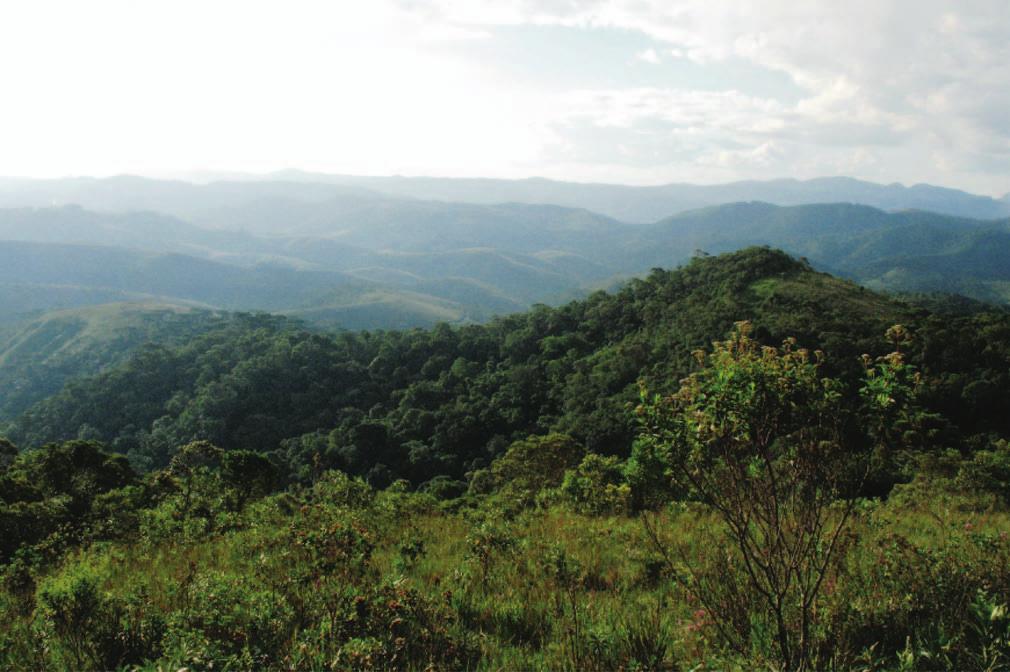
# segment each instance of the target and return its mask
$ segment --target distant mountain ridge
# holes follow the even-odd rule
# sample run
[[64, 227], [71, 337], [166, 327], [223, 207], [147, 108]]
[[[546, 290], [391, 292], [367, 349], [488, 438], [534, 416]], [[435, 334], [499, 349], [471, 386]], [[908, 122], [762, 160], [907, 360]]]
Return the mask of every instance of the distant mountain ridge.
[[105, 178], [80, 177], [46, 180], [19, 178], [0, 178], [0, 208], [46, 207], [78, 205], [86, 209], [104, 212], [125, 212], [150, 211], [182, 218], [190, 221], [228, 208], [277, 199], [300, 202], [323, 201], [340, 197], [346, 199], [378, 199], [389, 198], [363, 189], [310, 182], [258, 181], [254, 184], [246, 182], [217, 182], [210, 184], [199, 184], [178, 180], [166, 180], [125, 175]]
[[651, 266], [663, 264], [671, 257], [685, 258], [693, 249], [715, 254], [736, 250], [749, 245], [769, 245], [808, 259], [816, 268], [846, 277], [876, 290], [898, 292], [951, 292], [994, 303], [1010, 303], [1010, 220], [973, 220], [920, 211], [886, 212], [866, 206], [847, 204], [828, 204], [780, 207], [762, 203], [735, 203], [683, 213], [639, 229], [625, 248], [626, 258]]
[[50, 206], [71, 204], [102, 211], [152, 210], [200, 222], [217, 220], [226, 209], [278, 201], [313, 203], [336, 199], [369, 203], [395, 198], [491, 205], [510, 202], [584, 209], [626, 222], [646, 223], [689, 210], [739, 201], [761, 201], [784, 206], [820, 203], [856, 203], [891, 211], [910, 209], [928, 210], [954, 216], [988, 219], [1010, 216], [1010, 201], [932, 185], [879, 184], [847, 177], [824, 177], [807, 180], [783, 179], [704, 185], [680, 183], [651, 186], [565, 182], [539, 178], [512, 180], [481, 178], [453, 178], [334, 175], [296, 171], [283, 171], [267, 175], [252, 175], [199, 184], [177, 180], [160, 180], [130, 176], [44, 180], [0, 178], [0, 207]]
[[889, 211], [909, 209], [928, 210], [944, 214], [981, 219], [990, 219], [1010, 216], [1010, 198], [995, 199], [954, 189], [924, 184], [905, 186], [897, 183], [885, 185], [846, 177], [826, 177], [807, 180], [781, 179], [762, 181], [743, 181], [710, 185], [679, 183], [650, 186], [563, 182], [540, 178], [509, 180], [458, 178], [338, 176], [293, 172], [271, 174], [273, 180], [315, 181], [364, 188], [396, 196], [479, 203], [519, 202], [524, 203], [546, 203], [586, 209], [628, 222], [645, 223], [693, 209], [741, 201], [761, 201], [784, 206], [821, 203], [850, 203], [867, 205]]
[[515, 180], [337, 176], [287, 172], [204, 184], [127, 176], [54, 180], [0, 179], [0, 326], [51, 310], [125, 301], [141, 301], [232, 310], [264, 310], [302, 317], [319, 325], [349, 329], [426, 326], [439, 322], [478, 322], [540, 303], [557, 304], [657, 268], [681, 264], [698, 251], [719, 253], [764, 244], [808, 258], [814, 266], [883, 291], [953, 292], [988, 302], [1010, 304], [1010, 196], [997, 199], [926, 185], [880, 185], [848, 178], [755, 181], [706, 186], [677, 184], [649, 187], [568, 183], [541, 179]]
[[0, 323], [42, 311], [121, 301], [150, 301], [233, 310], [264, 310], [302, 317], [320, 325], [349, 329], [424, 326], [440, 322], [473, 322], [525, 309], [536, 303], [559, 303], [658, 267], [680, 264], [699, 251], [716, 254], [754, 245], [772, 246], [809, 259], [816, 268], [838, 274], [879, 290], [910, 292], [952, 292], [992, 303], [1010, 304], [1010, 219], [978, 220], [913, 210], [889, 212], [860, 204], [820, 204], [783, 207], [761, 202], [732, 203], [689, 211], [646, 225], [631, 225], [580, 209], [520, 204], [485, 205], [377, 198], [371, 206], [328, 200], [301, 203], [287, 210], [276, 201], [267, 209], [242, 205], [226, 210], [230, 230], [210, 229], [157, 213], [95, 213], [77, 207], [0, 209]]

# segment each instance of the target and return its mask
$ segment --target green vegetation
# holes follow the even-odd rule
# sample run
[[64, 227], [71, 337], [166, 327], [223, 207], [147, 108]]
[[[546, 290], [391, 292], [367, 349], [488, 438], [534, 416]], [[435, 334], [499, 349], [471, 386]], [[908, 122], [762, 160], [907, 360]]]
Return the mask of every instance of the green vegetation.
[[[852, 356], [881, 350], [879, 332], [903, 318], [907, 307], [818, 274], [779, 253], [755, 250], [722, 259], [701, 259], [679, 272], [657, 272], [644, 281], [632, 281], [619, 295], [602, 294], [556, 309], [543, 307], [481, 326], [402, 332], [315, 334], [279, 317], [238, 316], [180, 345], [152, 345], [93, 377], [76, 380], [52, 397], [33, 406], [12, 422], [6, 433], [22, 447], [78, 438], [102, 440], [142, 469], [166, 466], [175, 447], [203, 438], [228, 449], [247, 448], [274, 455], [296, 479], [306, 480], [316, 468], [339, 468], [381, 486], [403, 477], [418, 485], [440, 475], [462, 480], [468, 472], [485, 467], [511, 441], [553, 430], [568, 433], [595, 452], [627, 455], [635, 426], [624, 405], [636, 399], [639, 378], [665, 385], [690, 371], [691, 351], [727, 331], [739, 315], [748, 316], [774, 340], [791, 334]], [[823, 299], [837, 302], [835, 312], [812, 308]], [[767, 282], [781, 283], [781, 291], [767, 292]], [[757, 281], [764, 283], [759, 294], [749, 289]]]
[[145, 347], [33, 405], [6, 428], [24, 451], [0, 441], [0, 669], [550, 670], [1010, 670], [1010, 315], [934, 300], [938, 313], [821, 274], [780, 252], [754, 247], [632, 281], [617, 293], [468, 326], [397, 332], [318, 334], [282, 317], [241, 315], [217, 318], [184, 341]]
[[784, 208], [762, 203], [736, 203], [683, 213], [654, 224], [627, 241], [626, 254], [640, 264], [661, 264], [671, 258], [683, 258], [689, 250], [700, 249], [713, 253], [735, 250], [746, 244], [768, 244], [810, 260], [816, 267], [849, 277], [877, 291], [957, 293], [993, 303], [1006, 303], [1007, 268], [1004, 260], [1010, 250], [1010, 224], [1007, 220], [981, 221], [945, 216], [923, 211], [886, 212], [869, 207], [849, 204], [806, 205]]
[[268, 454], [291, 479], [306, 482], [315, 470], [338, 468], [382, 487], [401, 477], [418, 486], [441, 476], [461, 483], [470, 472], [485, 468], [510, 442], [553, 431], [569, 434], [592, 452], [627, 457], [636, 428], [626, 404], [637, 401], [639, 380], [658, 392], [668, 392], [694, 366], [693, 351], [724, 335], [741, 316], [752, 320], [757, 340], [774, 344], [791, 335], [810, 348], [823, 350], [851, 389], [860, 371], [859, 356], [886, 354], [887, 342], [880, 337], [890, 324], [903, 323], [917, 334], [907, 354], [931, 381], [924, 394], [926, 407], [947, 419], [937, 429], [953, 443], [985, 444], [989, 433], [1008, 431], [1007, 397], [998, 393], [1008, 385], [1008, 317], [1000, 314], [935, 315], [824, 275], [780, 253], [758, 248], [720, 257], [699, 258], [678, 271], [657, 271], [612, 295], [601, 293], [555, 309], [544, 307], [479, 325], [423, 331], [320, 334], [306, 331], [294, 322], [271, 316], [236, 316], [179, 345], [151, 345], [93, 377], [72, 380], [64, 389], [11, 420], [5, 433], [21, 447], [79, 438], [101, 440], [143, 470], [166, 466], [176, 447], [202, 438], [228, 449], [245, 448]]
[[[670, 495], [686, 496], [707, 506], [721, 525], [707, 535], [710, 549], [728, 537], [732, 551], [710, 564], [704, 553], [680, 546], [675, 555], [687, 569], [689, 590], [704, 608], [723, 641], [741, 657], [769, 645], [754, 636], [771, 639], [778, 668], [793, 670], [814, 669], [820, 655], [817, 627], [823, 584], [830, 576], [872, 466], [871, 455], [876, 448], [884, 459], [908, 440], [901, 430], [914, 432], [918, 423], [909, 405], [911, 373], [897, 350], [874, 365], [867, 355], [867, 371], [858, 398], [846, 399], [841, 381], [819, 375], [824, 352], [811, 353], [788, 339], [779, 350], [750, 339], [750, 323], [742, 322], [728, 341], [716, 343], [713, 354], [697, 353], [703, 368], [682, 381], [681, 389], [671, 396], [644, 397], [637, 411], [647, 428], [632, 458], [636, 475], [649, 474], [647, 485], [673, 486]], [[672, 571], [677, 568], [653, 527], [646, 527]], [[901, 326], [887, 332], [898, 344], [908, 336]], [[828, 660], [837, 654], [829, 643]]]
[[92, 374], [124, 361], [146, 343], [178, 344], [228, 321], [228, 316], [208, 311], [164, 304], [122, 303], [48, 313], [0, 336], [0, 378], [8, 383], [0, 391], [0, 418], [14, 417], [35, 403], [57, 392], [71, 379]]

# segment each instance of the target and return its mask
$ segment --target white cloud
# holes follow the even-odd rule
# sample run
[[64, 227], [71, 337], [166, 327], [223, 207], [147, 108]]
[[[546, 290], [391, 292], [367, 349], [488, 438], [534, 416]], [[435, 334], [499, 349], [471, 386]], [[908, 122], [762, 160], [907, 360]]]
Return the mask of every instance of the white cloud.
[[660, 57], [658, 52], [653, 48], [648, 48], [637, 53], [636, 58], [644, 62], [652, 64], [660, 64]]
[[721, 168], [737, 169], [742, 167], [749, 168], [763, 168], [774, 165], [782, 158], [783, 150], [773, 141], [767, 141], [755, 147], [738, 150], [722, 150], [703, 155], [700, 159], [700, 163], [710, 163]]
[[[849, 144], [853, 148], [903, 144], [907, 152], [878, 158], [878, 165], [890, 162], [893, 176], [914, 175], [999, 192], [1010, 178], [1010, 4], [1003, 0], [972, 0], [958, 4], [940, 0], [869, 0], [796, 2], [792, 0], [570, 0], [544, 3], [533, 0], [465, 2], [465, 12], [447, 0], [440, 2], [443, 19], [477, 23], [546, 24], [636, 30], [668, 46], [668, 52], [702, 64], [742, 61], [787, 75], [807, 93], [804, 99], [772, 121], [754, 118], [741, 121], [741, 110], [727, 106], [708, 110], [716, 117], [707, 126], [720, 127], [759, 148], [766, 138], [745, 138], [758, 127], [809, 143], [809, 151]], [[925, 152], [946, 166], [959, 166], [958, 174], [944, 175], [920, 160]], [[755, 107], [754, 115], [765, 115], [764, 105]], [[657, 121], [670, 115], [655, 109]]]

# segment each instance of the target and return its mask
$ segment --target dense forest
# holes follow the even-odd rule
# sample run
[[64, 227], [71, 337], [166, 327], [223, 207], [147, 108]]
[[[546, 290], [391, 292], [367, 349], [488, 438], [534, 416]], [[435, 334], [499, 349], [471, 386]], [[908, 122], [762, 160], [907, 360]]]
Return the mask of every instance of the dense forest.
[[41, 321], [0, 361], [18, 390], [5, 392], [0, 447], [0, 666], [4, 669], [266, 669], [875, 670], [1010, 670], [1010, 516], [1010, 313], [972, 301], [938, 296], [891, 297], [827, 275], [782, 252], [758, 247], [718, 256], [697, 255], [690, 262], [556, 308], [543, 306], [480, 324], [399, 331], [321, 332], [285, 316], [158, 310], [161, 318], [145, 327], [115, 311], [121, 331], [102, 322]]
[[6, 382], [0, 389], [0, 418], [14, 417], [35, 403], [60, 391], [69, 380], [93, 374], [124, 361], [143, 345], [154, 342], [164, 345], [179, 345], [210, 329], [216, 328], [232, 317], [228, 314], [157, 303], [121, 303], [48, 313], [21, 326], [0, 333], [0, 378]]
[[681, 270], [657, 271], [614, 294], [603, 293], [557, 308], [541, 307], [482, 325], [426, 330], [324, 334], [305, 330], [296, 322], [268, 315], [240, 315], [218, 320], [187, 343], [149, 346], [93, 377], [76, 380], [13, 419], [5, 433], [21, 447], [75, 438], [101, 440], [143, 470], [167, 466], [175, 447], [203, 439], [227, 449], [245, 448], [269, 455], [294, 479], [306, 479], [318, 454], [322, 466], [362, 476], [379, 488], [401, 477], [419, 486], [438, 476], [460, 482], [467, 473], [483, 467], [510, 442], [528, 435], [555, 431], [569, 434], [595, 453], [627, 456], [636, 427], [625, 406], [636, 399], [639, 380], [664, 391], [692, 370], [692, 352], [726, 333], [741, 316], [751, 320], [761, 341], [774, 344], [792, 335], [809, 347], [823, 349], [850, 380], [857, 373], [860, 354], [881, 355], [889, 344], [880, 337], [889, 325], [902, 322], [917, 334], [910, 357], [931, 379], [927, 406], [946, 417], [943, 429], [954, 440], [978, 441], [989, 432], [1007, 432], [1008, 402], [998, 392], [1008, 384], [1010, 319], [1002, 314], [938, 315], [822, 274], [780, 252], [757, 248], [719, 257], [699, 257]]

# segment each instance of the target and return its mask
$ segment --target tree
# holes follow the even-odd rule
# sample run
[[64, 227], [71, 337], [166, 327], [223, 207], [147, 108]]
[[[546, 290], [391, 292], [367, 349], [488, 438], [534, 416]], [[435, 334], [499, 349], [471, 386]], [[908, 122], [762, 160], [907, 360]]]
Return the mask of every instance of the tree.
[[13, 481], [20, 481], [35, 491], [38, 498], [56, 498], [65, 497], [70, 512], [75, 516], [83, 516], [90, 508], [95, 497], [102, 493], [134, 483], [136, 475], [124, 456], [106, 452], [103, 445], [97, 442], [73, 440], [59, 444], [49, 444], [37, 450], [22, 453], [5, 474]]
[[[49, 444], [38, 449], [17, 454], [10, 463], [0, 470], [0, 565], [8, 561], [20, 547], [36, 544], [58, 531], [58, 536], [49, 540], [50, 549], [59, 548], [59, 544], [78, 540], [88, 526], [96, 522], [102, 512], [96, 510], [96, 504], [107, 494], [135, 484], [137, 480], [125, 457], [106, 452], [101, 444], [76, 440], [58, 444]], [[7, 442], [0, 440], [0, 458], [14, 447]]]
[[166, 474], [181, 497], [180, 513], [187, 516], [196, 502], [217, 502], [229, 509], [237, 511], [242, 510], [248, 501], [265, 496], [273, 490], [278, 480], [277, 468], [264, 455], [246, 450], [225, 450], [207, 441], [195, 441], [181, 447], [172, 460]]
[[714, 352], [694, 354], [704, 368], [683, 380], [678, 392], [668, 397], [643, 395], [637, 412], [644, 426], [641, 447], [655, 461], [660, 456], [671, 485], [708, 506], [722, 523], [720, 532], [729, 538], [731, 554], [720, 556], [722, 546], [715, 537], [701, 547], [716, 550], [715, 563], [707, 567], [700, 556], [678, 547], [673, 557], [648, 516], [643, 517], [649, 535], [673, 569], [688, 573], [690, 588], [708, 612], [724, 642], [743, 655], [751, 651], [759, 630], [772, 631], [775, 644], [772, 654], [785, 670], [810, 670], [815, 652], [812, 637], [817, 600], [842, 546], [879, 434], [871, 431], [853, 439], [853, 427], [880, 427], [870, 416], [880, 411], [892, 414], [908, 371], [898, 353], [873, 365], [863, 390], [863, 403], [845, 404], [842, 382], [820, 375], [823, 353], [806, 351], [789, 338], [780, 348], [764, 347], [749, 337], [750, 323], [740, 322], [728, 340], [714, 344]]
[[11, 442], [5, 438], [0, 437], [0, 472], [12, 464], [18, 454], [17, 447]]
[[248, 501], [266, 496], [274, 489], [278, 481], [278, 470], [264, 455], [248, 450], [224, 451], [221, 457], [221, 478], [223, 483], [234, 491], [235, 495], [234, 507], [238, 510], [242, 510]]
[[545, 436], [532, 436], [512, 443], [503, 455], [497, 458], [488, 469], [489, 474], [477, 472], [471, 476], [471, 490], [476, 491], [475, 484], [480, 483], [484, 491], [497, 490], [504, 501], [522, 508], [534, 504], [537, 496], [542, 490], [560, 485], [567, 469], [577, 465], [583, 454], [583, 448], [568, 435], [553, 433]]

